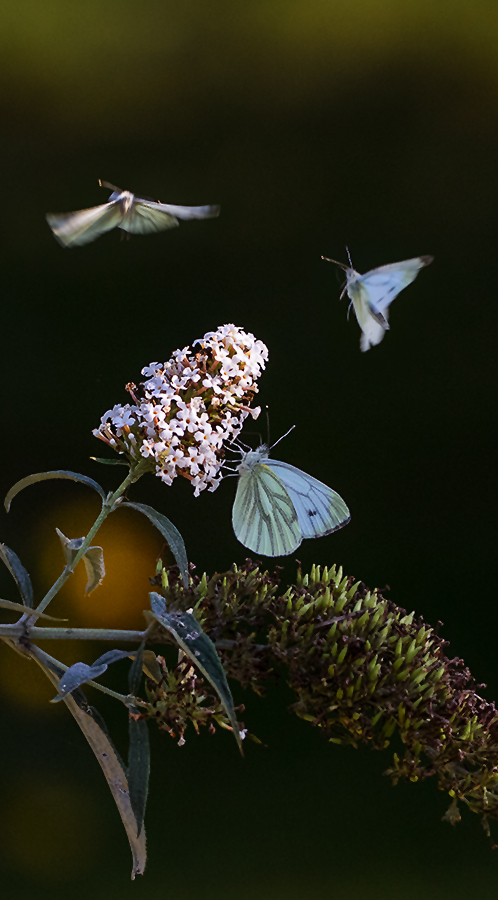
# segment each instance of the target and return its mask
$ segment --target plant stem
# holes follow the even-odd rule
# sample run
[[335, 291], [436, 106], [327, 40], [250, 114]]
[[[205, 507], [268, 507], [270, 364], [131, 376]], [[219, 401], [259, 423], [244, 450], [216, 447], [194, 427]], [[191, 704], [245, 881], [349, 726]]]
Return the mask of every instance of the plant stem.
[[[38, 612], [43, 612], [68, 578], [73, 572], [77, 564], [82, 558], [87, 550], [100, 527], [109, 514], [115, 509], [116, 504], [130, 485], [136, 481], [150, 468], [149, 460], [143, 459], [130, 471], [126, 478], [113, 494], [108, 497], [103, 503], [101, 511], [94, 524], [86, 536], [71, 565], [66, 567], [57, 580], [44, 597], [36, 608]], [[29, 621], [29, 615], [26, 614], [21, 621]]]
[[[29, 636], [31, 640], [69, 640], [73, 639], [111, 641], [125, 641], [142, 642], [146, 631], [116, 629], [82, 628], [41, 628], [35, 626], [29, 629]], [[16, 623], [9, 625], [0, 625], [0, 638], [6, 637], [14, 639], [20, 637], [26, 633], [23, 624]]]
[[30, 639], [35, 640], [42, 640], [46, 639], [53, 640], [59, 639], [64, 640], [75, 639], [79, 640], [112, 641], [124, 641], [141, 642], [144, 638], [146, 631], [117, 629], [67, 628], [49, 628], [33, 627], [29, 633]]

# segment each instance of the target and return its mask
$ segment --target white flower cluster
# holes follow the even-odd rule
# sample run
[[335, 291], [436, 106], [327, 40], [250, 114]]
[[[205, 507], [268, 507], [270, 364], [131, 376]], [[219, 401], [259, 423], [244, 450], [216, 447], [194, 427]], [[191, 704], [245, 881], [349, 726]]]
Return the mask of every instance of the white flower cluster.
[[196, 352], [188, 347], [174, 352], [171, 359], [163, 364], [153, 363], [141, 370], [146, 379], [137, 389], [132, 383], [126, 386], [135, 404], [117, 405], [102, 416], [101, 426], [92, 433], [127, 457], [135, 465], [142, 458], [150, 459], [151, 467], [168, 486], [178, 474], [192, 481], [195, 497], [204, 489], [215, 490], [221, 480], [219, 474], [224, 458], [223, 444], [237, 437], [247, 416], [258, 417], [261, 408], [250, 409], [249, 405], [258, 389], [255, 382], [265, 367], [268, 356], [267, 345], [230, 323], [194, 342], [200, 349]]

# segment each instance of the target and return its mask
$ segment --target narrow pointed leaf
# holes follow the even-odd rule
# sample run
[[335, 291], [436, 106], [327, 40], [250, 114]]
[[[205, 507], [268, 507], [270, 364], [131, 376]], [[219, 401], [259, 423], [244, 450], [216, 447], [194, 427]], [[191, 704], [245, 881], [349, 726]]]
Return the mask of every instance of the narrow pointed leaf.
[[[64, 701], [82, 731], [103, 771], [127, 834], [132, 854], [133, 863], [131, 876], [133, 881], [137, 874], [143, 874], [146, 862], [146, 840], [144, 827], [139, 832], [129, 796], [129, 787], [126, 769], [109, 736], [105, 725], [99, 713], [90, 706], [81, 690], [77, 689], [74, 693], [65, 696]], [[63, 673], [59, 667], [37, 659], [37, 661], [55, 687]]]
[[125, 501], [119, 508], [128, 507], [133, 508], [143, 513], [161, 533], [167, 542], [174, 556], [185, 586], [188, 587], [189, 582], [188, 569], [188, 560], [184, 542], [182, 536], [178, 530], [169, 519], [151, 507], [144, 504]]
[[131, 708], [129, 712], [129, 738], [128, 777], [130, 802], [137, 824], [137, 835], [140, 835], [143, 825], [148, 793], [150, 766], [149, 732], [146, 722], [140, 715], [138, 710]]
[[143, 661], [143, 657], [145, 642], [144, 640], [134, 655], [132, 666], [131, 665], [128, 677], [129, 685], [129, 690], [132, 695], [136, 696], [139, 690], [142, 673]]
[[215, 646], [208, 636], [203, 632], [201, 626], [191, 613], [178, 611], [174, 612], [168, 612], [164, 598], [152, 591], [150, 595], [152, 611], [157, 621], [172, 634], [176, 641], [196, 666], [214, 687], [230, 720], [235, 738], [242, 754], [242, 745], [231, 692]]
[[16, 554], [4, 544], [0, 544], [0, 558], [4, 563], [10, 572], [16, 583], [17, 588], [25, 606], [29, 607], [33, 607], [33, 590], [29, 574], [20, 561]]
[[29, 607], [10, 601], [0, 599], [0, 608], [4, 608], [21, 613], [27, 614], [31, 617], [37, 617], [51, 621], [68, 621], [67, 619], [51, 616], [47, 614], [39, 612]]
[[[163, 674], [155, 653], [151, 650], [144, 650], [143, 652], [142, 671], [147, 677], [158, 683], [162, 680]], [[133, 661], [136, 657], [136, 653], [132, 652], [129, 655]], [[157, 623], [152, 614], [150, 614], [152, 620], [157, 626]]]
[[59, 470], [49, 472], [36, 473], [26, 477], [17, 482], [9, 491], [6, 496], [4, 502], [5, 507], [8, 513], [13, 498], [21, 491], [29, 485], [42, 481], [53, 479], [67, 479], [83, 483], [97, 491], [104, 501], [106, 496], [102, 487], [92, 479], [83, 475], [69, 471]]
[[129, 467], [129, 463], [124, 460], [116, 459], [108, 458], [110, 459], [104, 458], [90, 457], [91, 460], [105, 465], [110, 465], [125, 466]]
[[96, 660], [94, 661], [93, 666], [97, 666], [105, 664], [109, 665], [116, 661], [129, 657], [133, 656], [134, 651], [125, 651], [115, 649], [108, 651], [102, 655]]
[[143, 652], [143, 661], [142, 666], [143, 670], [147, 676], [157, 683], [158, 683], [162, 680], [163, 674], [155, 653], [150, 649]]

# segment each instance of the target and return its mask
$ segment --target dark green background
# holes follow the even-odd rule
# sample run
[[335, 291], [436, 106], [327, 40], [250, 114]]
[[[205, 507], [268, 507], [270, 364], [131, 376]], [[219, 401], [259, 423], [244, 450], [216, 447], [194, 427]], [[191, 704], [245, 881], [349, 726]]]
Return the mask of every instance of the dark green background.
[[[0, 20], [2, 383], [2, 491], [31, 471], [64, 467], [83, 472], [113, 488], [120, 470], [98, 470], [88, 457], [105, 452], [90, 434], [105, 410], [126, 399], [125, 382], [140, 380], [140, 368], [226, 322], [236, 322], [267, 343], [271, 360], [261, 380], [259, 401], [269, 405], [273, 439], [296, 424], [277, 455], [329, 483], [346, 498], [353, 520], [342, 532], [299, 548], [303, 565], [337, 563], [372, 587], [390, 584], [392, 599], [434, 623], [442, 619], [452, 655], [463, 656], [490, 699], [498, 697], [496, 559], [495, 397], [496, 393], [498, 194], [498, 9], [493, 2], [262, 0], [251, 2], [82, 2], [5, 0]], [[498, 857], [470, 812], [455, 830], [440, 821], [449, 801], [432, 782], [391, 788], [383, 774], [391, 755], [331, 746], [317, 732], [285, 711], [292, 698], [283, 683], [264, 701], [235, 694], [248, 705], [243, 719], [267, 746], [248, 745], [242, 761], [229, 735], [190, 737], [181, 752], [170, 739], [153, 734], [152, 791], [148, 816], [149, 864], [146, 876], [131, 886], [127, 843], [97, 764], [63, 708], [17, 708], [3, 679], [0, 882], [8, 897], [182, 898], [186, 900], [269, 898], [461, 898], [472, 892], [491, 899], [498, 883]], [[194, 205], [221, 202], [219, 220], [187, 223], [172, 232], [121, 242], [116, 231], [83, 248], [63, 250], [50, 233], [43, 215], [103, 203], [98, 177], [166, 202]], [[151, 503], [174, 520], [199, 571], [221, 571], [247, 555], [230, 528], [233, 481], [196, 499], [182, 478], [169, 490], [150, 477], [135, 488], [133, 500]], [[348, 322], [334, 266], [321, 262], [321, 254], [344, 259], [346, 242], [358, 271], [422, 254], [434, 254], [436, 260], [392, 306], [391, 329], [381, 346], [361, 355], [355, 317]], [[35, 544], [57, 503], [80, 504], [84, 488], [44, 485], [19, 498], [0, 532], [37, 578], [39, 559]], [[125, 717], [104, 702], [98, 705], [110, 720], [124, 753]], [[2, 596], [17, 599], [6, 574], [0, 574]], [[124, 689], [125, 669], [116, 668], [115, 683]], [[291, 578], [296, 565], [287, 559], [284, 572]]]

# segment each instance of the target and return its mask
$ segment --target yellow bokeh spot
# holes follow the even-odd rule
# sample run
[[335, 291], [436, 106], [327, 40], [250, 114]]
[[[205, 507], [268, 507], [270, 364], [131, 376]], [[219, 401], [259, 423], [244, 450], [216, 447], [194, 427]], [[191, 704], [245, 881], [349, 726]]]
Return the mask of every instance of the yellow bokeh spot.
[[[157, 557], [164, 543], [162, 537], [143, 515], [133, 510], [120, 509], [106, 520], [92, 543], [103, 548], [105, 569], [106, 573], [102, 584], [89, 595], [85, 595], [86, 571], [81, 562], [50, 606], [49, 613], [69, 618], [67, 625], [73, 627], [144, 629], [145, 623], [142, 611], [149, 606], [150, 577], [154, 575]], [[50, 511], [50, 526], [45, 525], [39, 537], [40, 559], [38, 574], [45, 590], [58, 578], [64, 566], [62, 549], [51, 525], [55, 523], [68, 538], [82, 537], [88, 530], [96, 516], [96, 505], [80, 503], [77, 508], [64, 506]]]
[[[102, 628], [143, 630], [146, 626], [142, 610], [150, 608], [149, 591], [153, 589], [148, 579], [155, 574], [156, 560], [164, 545], [162, 537], [142, 514], [131, 510], [117, 510], [104, 524], [92, 544], [103, 548], [106, 575], [102, 584], [89, 595], [85, 594], [87, 575], [82, 561], [47, 609], [48, 614], [65, 618], [68, 622], [50, 622], [39, 620], [37, 625], [47, 627]], [[56, 525], [69, 538], [82, 537], [89, 530], [99, 511], [99, 504], [91, 500], [73, 504], [55, 505], [48, 509], [32, 538], [38, 553], [37, 565], [31, 573], [35, 591], [35, 607], [63, 571], [65, 563], [63, 552], [55, 530]], [[57, 714], [64, 706], [52, 706], [49, 701], [56, 695], [56, 690], [36, 662], [21, 656], [5, 644], [0, 649], [0, 691], [7, 702], [50, 715]], [[38, 640], [39, 647], [67, 666], [79, 661], [90, 664], [101, 654], [116, 646], [124, 646], [116, 642], [79, 640]]]

